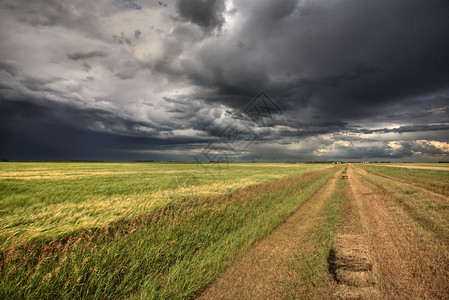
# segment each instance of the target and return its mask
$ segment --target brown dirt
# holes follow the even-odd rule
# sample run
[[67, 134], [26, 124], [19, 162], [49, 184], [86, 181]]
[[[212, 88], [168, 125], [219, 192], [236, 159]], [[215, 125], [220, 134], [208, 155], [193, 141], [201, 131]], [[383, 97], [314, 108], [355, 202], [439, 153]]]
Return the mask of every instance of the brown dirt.
[[[448, 299], [449, 283], [449, 262], [446, 256], [442, 254], [440, 241], [429, 242], [428, 232], [417, 223], [389, 197], [383, 194], [369, 183], [363, 180], [363, 176], [375, 176], [357, 167], [351, 166], [348, 171], [349, 194], [360, 217], [361, 228], [352, 228], [356, 231], [361, 232], [366, 243], [367, 250], [373, 259], [373, 273], [375, 277], [376, 288], [380, 291], [380, 295], [367, 290], [365, 295], [360, 289], [355, 290], [342, 287], [342, 291], [337, 291], [341, 297], [346, 299], [357, 298], [365, 299], [381, 297], [388, 299]], [[347, 226], [346, 231], [352, 231]]]
[[389, 165], [384, 164], [382, 165], [378, 165], [380, 166], [393, 167], [405, 168], [410, 169], [420, 169], [437, 170], [444, 170], [449, 171], [449, 167], [441, 167], [427, 166], [409, 165], [397, 165], [387, 164]]
[[246, 254], [235, 264], [219, 277], [199, 298], [202, 299], [285, 299], [288, 295], [286, 288], [286, 283], [292, 281], [296, 275], [292, 273], [289, 264], [294, 258], [294, 254], [298, 251], [298, 246], [313, 223], [318, 220], [318, 216], [325, 201], [334, 191], [337, 179], [341, 176], [341, 172], [337, 172], [313, 197], [308, 200], [291, 216], [286, 221], [260, 242]]

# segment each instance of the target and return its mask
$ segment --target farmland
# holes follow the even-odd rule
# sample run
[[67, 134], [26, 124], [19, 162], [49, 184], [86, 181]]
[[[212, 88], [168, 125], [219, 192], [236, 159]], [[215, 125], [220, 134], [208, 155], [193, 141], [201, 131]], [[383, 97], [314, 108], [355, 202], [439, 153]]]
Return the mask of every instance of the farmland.
[[[209, 164], [205, 165], [181, 163], [1, 163], [0, 168], [0, 215], [1, 267], [0, 298], [124, 298], [177, 299], [192, 298], [213, 299], [330, 298], [335, 297], [408, 298], [412, 297], [436, 299], [444, 298], [449, 287], [449, 172], [445, 170], [413, 169], [378, 165], [284, 164]], [[350, 251], [360, 254], [357, 262], [349, 261], [345, 255]]]
[[226, 194], [247, 187], [270, 181], [297, 176], [304, 173], [321, 170], [327, 167], [319, 165], [298, 167], [294, 165], [240, 164], [233, 165], [231, 169], [226, 165], [209, 166], [209, 169], [196, 164], [154, 163], [22, 163], [2, 163], [0, 171], [0, 179], [2, 199], [0, 206], [0, 241], [12, 239], [16, 241], [37, 238], [59, 236], [86, 227], [97, 227], [114, 220], [137, 216], [150, 210], [155, 207], [182, 200], [187, 197], [200, 197]]

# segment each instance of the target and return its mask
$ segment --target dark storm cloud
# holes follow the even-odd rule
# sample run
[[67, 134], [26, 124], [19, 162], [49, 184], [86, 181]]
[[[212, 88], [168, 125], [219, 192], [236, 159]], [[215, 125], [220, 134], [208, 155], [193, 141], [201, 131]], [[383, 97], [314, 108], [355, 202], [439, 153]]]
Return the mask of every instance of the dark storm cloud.
[[178, 101], [180, 100], [166, 98], [166, 101], [169, 105], [166, 111], [170, 113], [173, 119], [181, 121], [178, 125], [180, 129], [186, 129], [188, 128], [205, 131], [212, 138], [219, 137], [219, 135], [226, 125], [216, 121], [220, 119], [220, 112], [214, 112], [212, 108], [207, 106], [203, 101]]
[[372, 133], [399, 133], [416, 132], [437, 131], [445, 131], [449, 130], [449, 124], [443, 125], [438, 125], [428, 125], [406, 126], [401, 126], [397, 128], [393, 128], [373, 129], [364, 129], [352, 130], [353, 133], [374, 134]]
[[[157, 150], [162, 152], [167, 149], [174, 149], [178, 147], [189, 148], [188, 144], [204, 142], [199, 139], [181, 138], [175, 139], [161, 138], [157, 132], [153, 135], [143, 132], [139, 128], [156, 128], [160, 126], [153, 124], [120, 118], [107, 111], [98, 109], [85, 109], [65, 104], [56, 103], [44, 100], [38, 101], [31, 101], [19, 100], [11, 101], [0, 98], [0, 148], [2, 157], [12, 159], [63, 160], [77, 159], [112, 160], [119, 158], [123, 160], [146, 159], [170, 159], [163, 155], [145, 154], [145, 151]], [[142, 151], [140, 155], [137, 151]]]
[[105, 57], [109, 54], [103, 51], [95, 50], [96, 51], [82, 52], [75, 52], [67, 54], [67, 57], [72, 60], [88, 59], [98, 57]]
[[181, 20], [186, 22], [190, 22], [199, 26], [203, 28], [207, 31], [212, 31], [215, 29], [221, 29], [224, 21], [223, 13], [225, 9], [225, 5], [223, 0], [178, 0], [176, 4], [176, 8], [178, 13]]
[[[297, 6], [291, 1], [258, 1], [238, 9], [244, 19], [240, 30], [235, 37], [235, 43], [224, 42], [205, 46], [196, 57], [184, 62], [189, 78], [197, 85], [215, 89], [216, 93], [224, 95], [225, 103], [234, 106], [240, 101], [234, 96], [254, 94], [263, 89], [268, 90], [275, 98], [280, 99], [293, 110], [300, 110], [302, 105], [311, 105], [322, 118], [342, 119], [363, 118], [377, 113], [379, 108], [405, 97], [434, 92], [447, 87], [449, 75], [449, 5], [447, 1], [407, 1], [386, 1], [302, 2]], [[244, 43], [245, 47], [235, 47], [239, 40]]]
[[[426, 153], [432, 157], [449, 155], [445, 151], [449, 127], [449, 1], [435, 0], [360, 1], [356, 0], [321, 1], [269, 0], [179, 0], [166, 7], [150, 2], [124, 0], [104, 1], [41, 1], [8, 0], [0, 2], [0, 36], [5, 42], [0, 45], [0, 100], [5, 111], [2, 116], [2, 137], [9, 152], [0, 153], [21, 153], [16, 140], [31, 140], [36, 148], [59, 152], [88, 149], [119, 158], [119, 151], [138, 150], [166, 151], [173, 149], [198, 150], [210, 141], [218, 141], [224, 128], [233, 124], [247, 126], [259, 137], [241, 157], [274, 160], [278, 157], [327, 158], [410, 157]], [[283, 115], [256, 123], [241, 110], [262, 90], [266, 91], [283, 111]], [[72, 147], [63, 151], [52, 140], [69, 140], [72, 135], [75, 142], [65, 142]], [[96, 142], [102, 140], [110, 151]]]
[[117, 116], [110, 112], [101, 109], [83, 108], [72, 105], [50, 101], [43, 99], [33, 99], [23, 100], [17, 99], [12, 101], [1, 98], [1, 109], [2, 125], [10, 124], [14, 125], [16, 121], [23, 120], [32, 123], [31, 120], [44, 123], [50, 120], [52, 123], [61, 125], [85, 128], [89, 128], [92, 130], [115, 133], [115, 134], [140, 135], [138, 128], [140, 126], [151, 128], [156, 125], [146, 122], [139, 122], [122, 118]]

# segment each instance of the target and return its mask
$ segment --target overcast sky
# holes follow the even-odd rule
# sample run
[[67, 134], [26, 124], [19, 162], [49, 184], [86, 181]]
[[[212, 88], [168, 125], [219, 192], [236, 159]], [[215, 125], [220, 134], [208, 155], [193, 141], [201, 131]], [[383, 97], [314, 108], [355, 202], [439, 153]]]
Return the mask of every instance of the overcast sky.
[[169, 160], [290, 161], [322, 160], [449, 161], [449, 0], [222, 0], [168, 0], [160, 2], [149, 0], [0, 0], [0, 158], [20, 160]]

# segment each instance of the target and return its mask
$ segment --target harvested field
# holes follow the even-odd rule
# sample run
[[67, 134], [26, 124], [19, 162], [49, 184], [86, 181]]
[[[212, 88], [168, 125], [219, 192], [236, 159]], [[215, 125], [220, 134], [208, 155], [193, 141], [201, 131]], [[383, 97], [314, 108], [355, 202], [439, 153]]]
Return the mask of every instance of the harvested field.
[[258, 244], [221, 276], [201, 295], [198, 299], [285, 299], [291, 292], [287, 283], [298, 280], [298, 275], [289, 268], [301, 245], [314, 223], [320, 221], [320, 213], [326, 200], [335, 193], [336, 185], [340, 173], [336, 173], [320, 190], [280, 226]]
[[[373, 267], [373, 262], [366, 247], [366, 243], [361, 235], [347, 234], [341, 234], [336, 237], [333, 249], [334, 249], [335, 261], [334, 261], [337, 272], [340, 271], [365, 272], [372, 271]], [[342, 272], [345, 273], [347, 276], [347, 272]]]
[[384, 164], [380, 166], [391, 167], [393, 167], [411, 169], [415, 169], [434, 170], [438, 170], [449, 171], [449, 167], [439, 166], [431, 166], [413, 165], [415, 164], [408, 165], [404, 165], [388, 164]]
[[336, 236], [333, 251], [331, 263], [333, 272], [335, 272], [335, 278], [339, 284], [334, 296], [340, 299], [358, 299], [363, 298], [376, 299], [380, 299], [380, 292], [375, 288], [376, 280], [373, 269], [373, 260], [370, 254], [363, 236], [359, 234], [341, 234]]
[[[414, 217], [415, 213], [427, 204], [413, 194], [409, 194], [401, 200], [401, 183], [397, 182], [395, 187], [385, 190], [382, 177], [377, 177], [356, 166], [351, 166], [349, 170], [349, 194], [353, 199], [354, 209], [359, 213], [361, 228], [345, 228], [346, 232], [355, 231], [363, 236], [367, 249], [373, 260], [373, 268], [376, 285], [383, 298], [394, 299], [409, 299], [413, 298], [424, 299], [446, 299], [449, 288], [449, 257], [448, 246], [442, 236], [437, 234], [438, 230], [424, 225], [425, 220], [430, 221], [431, 215], [421, 215], [421, 221]], [[416, 203], [408, 209], [402, 204], [403, 202]], [[429, 192], [427, 201], [432, 201], [433, 193]], [[442, 225], [438, 222], [446, 222], [443, 218], [435, 224]], [[442, 215], [448, 214], [442, 211]]]
[[[446, 299], [449, 285], [449, 198], [446, 190], [448, 172], [439, 170], [392, 168], [370, 165], [323, 165], [237, 164], [221, 174], [222, 182], [211, 176], [200, 177], [192, 165], [156, 164], [147, 169], [145, 165], [99, 164], [97, 177], [91, 178], [86, 174], [94, 172], [92, 164], [24, 164], [22, 170], [19, 165], [10, 164], [2, 170], [1, 234], [2, 248], [0, 255], [0, 297], [4, 299], [14, 297], [38, 299], [44, 297], [92, 298], [213, 299]], [[123, 209], [133, 203], [137, 205], [132, 213]], [[156, 200], [164, 193], [167, 197]]]

